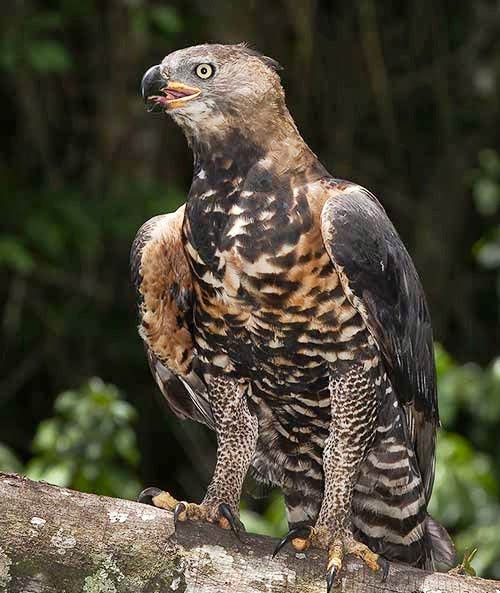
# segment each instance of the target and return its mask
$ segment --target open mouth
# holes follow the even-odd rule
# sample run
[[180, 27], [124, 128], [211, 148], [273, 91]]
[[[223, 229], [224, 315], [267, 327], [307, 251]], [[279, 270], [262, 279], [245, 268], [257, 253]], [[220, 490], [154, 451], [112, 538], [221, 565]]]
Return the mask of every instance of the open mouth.
[[201, 94], [201, 90], [195, 87], [191, 87], [177, 82], [169, 82], [168, 85], [161, 89], [161, 95], [154, 95], [148, 96], [147, 100], [155, 105], [159, 105], [165, 108], [169, 109], [178, 107], [191, 100], [197, 97]]

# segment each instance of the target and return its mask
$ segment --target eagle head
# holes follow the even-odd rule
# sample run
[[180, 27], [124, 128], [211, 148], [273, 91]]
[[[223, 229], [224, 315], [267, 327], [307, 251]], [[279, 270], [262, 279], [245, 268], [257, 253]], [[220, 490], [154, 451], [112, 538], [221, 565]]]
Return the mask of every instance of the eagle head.
[[232, 128], [241, 128], [253, 120], [258, 112], [260, 121], [266, 122], [265, 113], [274, 118], [284, 109], [284, 94], [277, 71], [281, 68], [276, 61], [249, 48], [243, 44], [234, 45], [206, 44], [178, 50], [166, 56], [161, 63], [148, 69], [142, 80], [141, 91], [149, 111], [165, 111], [182, 127], [189, 136], [200, 137], [217, 134]]

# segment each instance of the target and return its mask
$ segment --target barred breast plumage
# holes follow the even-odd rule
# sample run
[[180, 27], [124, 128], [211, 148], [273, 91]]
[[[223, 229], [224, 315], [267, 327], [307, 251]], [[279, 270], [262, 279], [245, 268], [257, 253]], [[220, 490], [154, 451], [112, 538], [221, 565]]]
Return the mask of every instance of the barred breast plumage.
[[[329, 427], [328, 363], [350, 356], [369, 342], [362, 319], [345, 297], [334, 268], [323, 246], [317, 217], [305, 195], [314, 196], [315, 185], [321, 201], [321, 181], [313, 181], [299, 189], [291, 190], [293, 178], [287, 184], [261, 201], [258, 189], [248, 190], [235, 187], [226, 193], [227, 184], [222, 180], [222, 192], [213, 187], [210, 196], [202, 183], [193, 186], [200, 197], [189, 201], [184, 227], [185, 246], [193, 273], [197, 305], [195, 311], [195, 339], [199, 356], [211, 373], [221, 371], [250, 380], [249, 394], [264, 427], [260, 434], [260, 448], [266, 455], [256, 454], [255, 464], [260, 473], [282, 486], [293, 488], [299, 480], [317, 495], [321, 480], [321, 449]], [[283, 476], [283, 467], [289, 468]]]

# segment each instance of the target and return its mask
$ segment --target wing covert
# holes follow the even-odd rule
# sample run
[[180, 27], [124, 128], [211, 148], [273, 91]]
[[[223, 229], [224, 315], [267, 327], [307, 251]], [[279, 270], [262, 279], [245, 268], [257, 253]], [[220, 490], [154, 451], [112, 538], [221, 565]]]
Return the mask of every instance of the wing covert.
[[412, 260], [383, 208], [373, 195], [359, 185], [331, 184], [330, 196], [324, 204], [321, 214], [321, 224], [324, 243], [340, 278], [346, 296], [361, 314], [381, 352], [385, 368], [404, 412], [410, 441], [414, 447], [428, 500], [431, 493], [434, 475], [435, 437], [439, 421], [438, 414], [432, 328], [424, 292]]
[[184, 214], [184, 205], [175, 212], [155, 217], [146, 222], [139, 230], [132, 245], [130, 260], [132, 281], [135, 286], [140, 320], [139, 333], [144, 342], [150, 369], [171, 410], [180, 418], [189, 418], [213, 427], [213, 420], [206, 387], [200, 376], [196, 373], [197, 361], [191, 332], [193, 297], [190, 270], [182, 246], [182, 226]]

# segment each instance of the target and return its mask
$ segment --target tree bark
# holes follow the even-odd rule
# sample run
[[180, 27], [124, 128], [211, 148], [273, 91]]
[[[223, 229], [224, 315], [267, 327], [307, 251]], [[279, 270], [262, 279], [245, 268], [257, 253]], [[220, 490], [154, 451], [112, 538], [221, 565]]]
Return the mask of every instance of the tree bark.
[[[192, 523], [181, 523], [175, 532], [172, 513], [130, 501], [87, 494], [32, 481], [14, 474], [0, 474], [0, 591], [10, 593], [240, 593], [325, 593], [325, 553], [313, 549], [302, 555], [285, 550], [273, 561], [271, 554], [276, 542], [270, 538], [246, 534], [238, 541], [233, 534], [211, 525]], [[425, 572], [392, 563], [386, 583], [381, 582], [380, 575], [369, 571], [358, 560], [347, 558], [339, 590], [349, 593], [500, 593], [500, 583], [476, 578]]]

